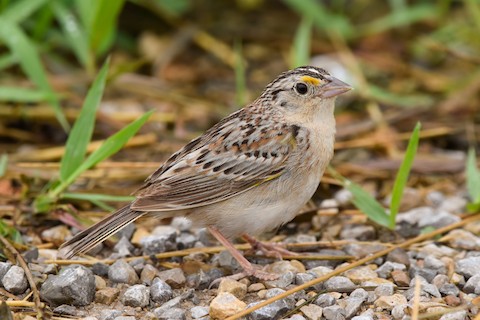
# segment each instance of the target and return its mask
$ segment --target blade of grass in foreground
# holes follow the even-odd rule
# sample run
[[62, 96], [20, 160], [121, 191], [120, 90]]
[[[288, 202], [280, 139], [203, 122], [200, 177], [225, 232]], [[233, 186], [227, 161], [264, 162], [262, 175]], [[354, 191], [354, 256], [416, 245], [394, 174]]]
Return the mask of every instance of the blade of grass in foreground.
[[34, 45], [19, 27], [8, 20], [9, 19], [0, 19], [0, 38], [17, 58], [23, 71], [28, 75], [29, 79], [35, 83], [41, 90], [45, 92], [48, 101], [54, 110], [57, 119], [66, 132], [69, 130], [69, 125], [62, 111], [57, 97], [49, 83], [44, 69], [37, 51]]
[[60, 173], [60, 181], [66, 181], [69, 177], [81, 164], [85, 159], [87, 148], [92, 136], [98, 107], [102, 98], [105, 86], [109, 65], [109, 60], [107, 59], [88, 92], [79, 115], [67, 139], [64, 155], [61, 160]]
[[292, 63], [292, 68], [301, 66], [308, 65], [310, 58], [310, 47], [312, 24], [312, 20], [310, 17], [304, 16], [295, 34], [291, 55]]
[[404, 189], [407, 182], [410, 171], [417, 151], [419, 140], [419, 132], [421, 127], [421, 123], [417, 123], [411, 136], [408, 145], [404, 158], [400, 167], [397, 173], [393, 188], [391, 201], [390, 208], [390, 219], [389, 228], [392, 229], [395, 227], [396, 219], [399, 210]]
[[480, 210], [480, 173], [477, 167], [475, 150], [472, 146], [468, 152], [465, 173], [467, 190], [472, 202], [467, 204], [467, 208], [469, 212], [475, 212]]
[[113, 135], [106, 139], [104, 143], [96, 150], [71, 174], [62, 182], [49, 192], [48, 196], [50, 199], [54, 199], [61, 193], [81, 175], [85, 171], [119, 151], [124, 145], [141, 127], [148, 119], [150, 117], [154, 110], [148, 112]]
[[2, 154], [0, 157], [0, 177], [3, 177], [5, 174], [7, 169], [8, 159], [8, 155], [6, 154]]

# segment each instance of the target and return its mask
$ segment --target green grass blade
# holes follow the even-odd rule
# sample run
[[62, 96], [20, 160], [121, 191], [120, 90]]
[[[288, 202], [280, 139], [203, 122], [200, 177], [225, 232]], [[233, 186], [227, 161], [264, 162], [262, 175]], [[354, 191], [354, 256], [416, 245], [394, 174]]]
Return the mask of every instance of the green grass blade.
[[344, 184], [345, 188], [351, 192], [353, 196], [352, 203], [359, 209], [363, 212], [373, 221], [379, 224], [390, 228], [390, 223], [389, 216], [386, 211], [376, 199], [358, 185], [352, 182], [347, 180]]
[[16, 87], [0, 87], [0, 101], [17, 102], [27, 103], [32, 102], [39, 102], [48, 100], [49, 95], [44, 91], [39, 90], [35, 89], [31, 89]]
[[133, 196], [123, 196], [107, 195], [103, 194], [85, 193], [68, 193], [66, 192], [62, 194], [61, 198], [64, 199], [79, 200], [94, 201], [98, 201], [121, 202], [125, 202], [132, 201], [136, 198]]
[[12, 2], [13, 4], [7, 7], [0, 17], [0, 20], [7, 20], [11, 23], [15, 24], [19, 23], [23, 21], [45, 4], [48, 0], [24, 0], [20, 1], [16, 1]]
[[6, 154], [2, 154], [0, 157], [0, 177], [3, 177], [5, 174], [7, 169], [8, 161], [8, 155]]
[[321, 30], [325, 30], [329, 32], [333, 30], [340, 35], [347, 39], [352, 37], [355, 33], [354, 28], [346, 16], [336, 14], [326, 9], [322, 2], [311, 0], [283, 0], [288, 6], [302, 16], [312, 19], [315, 26]]
[[472, 146], [468, 152], [465, 175], [466, 177], [466, 182], [467, 190], [471, 199], [473, 204], [480, 204], [480, 173], [477, 167], [475, 150]]
[[85, 171], [119, 151], [123, 146], [141, 127], [148, 119], [154, 111], [148, 112], [113, 135], [111, 136], [96, 150], [71, 174], [68, 177], [65, 181], [63, 181], [48, 193], [48, 198], [54, 199], [61, 193]]
[[246, 102], [246, 85], [245, 66], [243, 57], [242, 52], [242, 44], [240, 41], [236, 41], [234, 46], [235, 52], [235, 75], [236, 93], [236, 97], [235, 101], [238, 106], [243, 106]]
[[57, 119], [65, 130], [69, 130], [69, 125], [61, 109], [58, 99], [48, 81], [46, 73], [41, 62], [40, 57], [34, 45], [19, 27], [6, 19], [0, 19], [0, 38], [8, 47], [12, 53], [17, 57], [22, 69], [37, 86], [46, 93], [48, 97], [48, 101], [54, 110]]
[[98, 107], [102, 98], [108, 73], [109, 64], [109, 60], [107, 60], [97, 76], [90, 89], [88, 92], [79, 115], [67, 139], [65, 152], [63, 157], [62, 157], [60, 169], [60, 179], [62, 182], [67, 180], [72, 173], [84, 162], [87, 148], [92, 136]]
[[64, 2], [59, 1], [55, 1], [51, 3], [56, 18], [59, 22], [66, 37], [71, 47], [77, 58], [88, 71], [89, 73], [94, 71], [94, 62], [90, 53], [88, 38], [84, 26], [81, 25], [73, 13], [68, 10]]
[[396, 221], [396, 217], [399, 210], [404, 189], [407, 182], [414, 159], [417, 152], [418, 145], [419, 141], [419, 135], [421, 124], [417, 123], [410, 138], [406, 152], [404, 158], [400, 167], [397, 173], [393, 188], [391, 201], [390, 208], [390, 219], [389, 228], [394, 229]]
[[2, 70], [12, 66], [17, 63], [18, 63], [18, 59], [12, 54], [11, 53], [7, 53], [0, 56], [0, 70]]
[[308, 17], [303, 17], [301, 22], [295, 34], [292, 50], [292, 63], [291, 67], [293, 68], [301, 66], [308, 65], [310, 58], [310, 47], [312, 24], [312, 19]]
[[96, 0], [94, 8], [94, 14], [89, 30], [90, 47], [93, 53], [100, 54], [109, 48], [114, 38], [117, 18], [124, 3], [124, 0]]

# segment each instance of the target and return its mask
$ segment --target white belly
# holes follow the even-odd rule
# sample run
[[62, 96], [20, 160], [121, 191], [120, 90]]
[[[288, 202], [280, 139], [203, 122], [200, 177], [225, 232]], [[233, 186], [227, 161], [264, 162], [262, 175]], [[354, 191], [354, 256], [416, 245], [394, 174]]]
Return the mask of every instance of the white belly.
[[206, 207], [195, 209], [188, 217], [196, 226], [205, 226], [212, 225], [218, 228], [226, 237], [231, 238], [237, 237], [244, 233], [247, 233], [254, 236], [276, 228], [292, 220], [311, 197], [317, 187], [323, 171], [320, 175], [316, 174], [311, 174], [307, 176], [285, 177], [264, 184], [244, 193], [223, 202]]

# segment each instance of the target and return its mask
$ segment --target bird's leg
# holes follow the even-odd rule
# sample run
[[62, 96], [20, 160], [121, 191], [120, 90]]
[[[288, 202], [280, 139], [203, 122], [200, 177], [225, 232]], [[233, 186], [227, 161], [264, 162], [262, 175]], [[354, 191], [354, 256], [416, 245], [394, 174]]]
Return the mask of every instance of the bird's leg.
[[251, 245], [252, 249], [261, 251], [268, 257], [273, 257], [282, 260], [283, 257], [288, 256], [295, 256], [299, 254], [288, 250], [281, 244], [273, 243], [266, 243], [259, 241], [255, 238], [245, 233], [241, 237]]
[[277, 279], [280, 275], [273, 274], [259, 269], [250, 263], [243, 255], [240, 251], [238, 251], [228, 239], [224, 237], [222, 233], [216, 228], [212, 226], [209, 226], [208, 229], [211, 234], [227, 249], [238, 262], [243, 269], [246, 275], [255, 277], [262, 280], [273, 280]]

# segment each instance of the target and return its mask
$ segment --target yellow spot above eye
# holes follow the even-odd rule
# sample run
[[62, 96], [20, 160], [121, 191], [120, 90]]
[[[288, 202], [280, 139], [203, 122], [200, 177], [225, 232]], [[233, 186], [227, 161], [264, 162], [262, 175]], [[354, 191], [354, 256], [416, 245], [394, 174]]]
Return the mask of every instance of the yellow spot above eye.
[[305, 83], [309, 83], [316, 86], [320, 84], [321, 82], [322, 81], [316, 78], [314, 78], [310, 76], [304, 76], [300, 78], [302, 79], [301, 80], [305, 82]]

